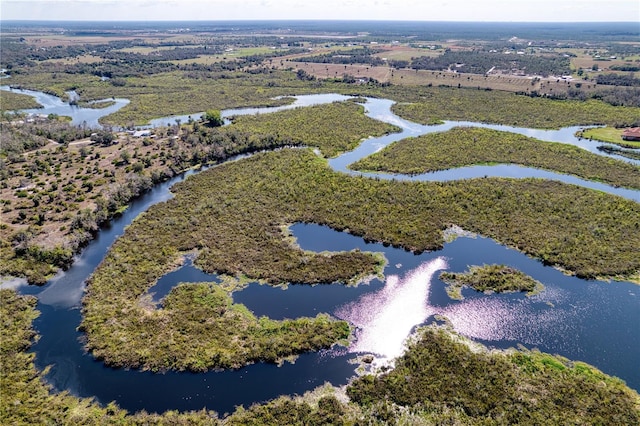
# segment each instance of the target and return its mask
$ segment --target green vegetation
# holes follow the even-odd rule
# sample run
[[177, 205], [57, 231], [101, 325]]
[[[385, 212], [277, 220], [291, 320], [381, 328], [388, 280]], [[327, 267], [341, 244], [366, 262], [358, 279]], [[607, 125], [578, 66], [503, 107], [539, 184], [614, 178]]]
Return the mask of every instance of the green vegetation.
[[[511, 73], [513, 69], [525, 70], [529, 74], [540, 75], [546, 77], [550, 75], [565, 75], [570, 73], [570, 63], [569, 58], [558, 53], [543, 56], [530, 54], [522, 55], [505, 55], [504, 50], [480, 51], [475, 49], [471, 51], [459, 51], [447, 50], [441, 55], [436, 57], [422, 56], [412, 59], [411, 68], [416, 69], [441, 70], [453, 69], [461, 73], [485, 74], [491, 69], [499, 70], [504, 72]], [[517, 53], [510, 48], [506, 49], [511, 53]]]
[[1, 90], [0, 93], [0, 111], [12, 111], [22, 109], [33, 109], [43, 107], [31, 96], [27, 95], [13, 92]]
[[[286, 241], [280, 227], [298, 219], [289, 213], [289, 220], [274, 209], [271, 188], [254, 192], [253, 185], [263, 177], [259, 170], [244, 169], [255, 177], [247, 179], [243, 175], [227, 176], [227, 170], [238, 162], [208, 170], [216, 182], [216, 191], [209, 191], [209, 183], [191, 179], [175, 187], [176, 197], [166, 203], [157, 205], [136, 220], [113, 246], [105, 260], [96, 270], [88, 285], [82, 327], [87, 333], [87, 348], [111, 365], [141, 367], [156, 370], [169, 368], [197, 370], [236, 367], [258, 360], [274, 361], [304, 351], [328, 346], [348, 336], [348, 328], [345, 323], [331, 321], [323, 316], [291, 323], [287, 322], [274, 325], [265, 318], [260, 326], [239, 326], [252, 320], [244, 318], [232, 327], [214, 328], [207, 319], [213, 316], [209, 309], [194, 310], [194, 297], [178, 287], [167, 299], [163, 310], [146, 309], [137, 302], [161, 275], [174, 267], [179, 253], [197, 249], [196, 264], [206, 270], [231, 275], [244, 275], [273, 283], [288, 282], [314, 283], [346, 281], [376, 273], [382, 260], [374, 256], [359, 252], [324, 254], [304, 252]], [[243, 343], [240, 347], [227, 347], [223, 343], [227, 334]], [[260, 344], [265, 337], [272, 345]], [[196, 286], [192, 292], [207, 291]]]
[[[240, 120], [229, 126], [212, 128], [195, 121], [190, 124], [156, 129], [153, 138], [134, 138], [122, 133], [115, 135], [105, 129], [92, 133], [91, 140], [65, 146], [52, 146], [22, 155], [24, 149], [39, 147], [50, 142], [45, 136], [55, 137], [63, 142], [67, 139], [89, 136], [90, 130], [50, 121], [18, 125], [0, 123], [1, 128], [10, 130], [1, 134], [9, 160], [0, 173], [4, 180], [0, 190], [3, 199], [0, 256], [0, 273], [27, 277], [30, 283], [43, 283], [60, 267], [68, 266], [73, 254], [91, 238], [100, 225], [153, 185], [194, 166], [222, 161], [233, 155], [294, 145], [310, 145], [332, 154], [354, 147], [362, 138], [394, 131], [395, 127], [365, 117], [361, 106], [348, 102], [317, 106], [309, 110], [312, 114], [306, 115], [299, 109]], [[286, 123], [287, 128], [277, 128], [272, 124], [279, 121]], [[54, 253], [64, 254], [63, 258], [51, 257]]]
[[619, 148], [615, 147], [607, 146], [598, 146], [598, 150], [611, 154], [618, 155], [635, 160], [640, 160], [640, 151], [636, 149], [635, 150]]
[[622, 139], [622, 134], [625, 129], [621, 128], [607, 127], [598, 127], [596, 128], [590, 128], [578, 132], [576, 136], [588, 139], [611, 143], [627, 148], [640, 148], [640, 141], [627, 141]]
[[[111, 366], [140, 368], [158, 371], [169, 369], [197, 371], [206, 371], [212, 369], [237, 368], [256, 361], [278, 362], [295, 354], [330, 347], [333, 343], [349, 338], [350, 330], [347, 322], [331, 320], [327, 315], [319, 315], [315, 318], [301, 318], [293, 320], [274, 321], [264, 317], [258, 319], [243, 305], [233, 304], [230, 295], [216, 284], [199, 283], [177, 285], [162, 302], [162, 309], [121, 304], [119, 295], [114, 297], [118, 301], [110, 304], [109, 309], [125, 308], [129, 313], [124, 317], [113, 318], [113, 324], [107, 330], [115, 335], [106, 340], [103, 336], [93, 336], [89, 343], [93, 348], [94, 355], [100, 358], [105, 354], [105, 359]], [[96, 315], [93, 311], [86, 310], [87, 315]], [[95, 340], [101, 341], [94, 345]]]
[[390, 96], [400, 102], [392, 107], [393, 111], [403, 118], [425, 124], [431, 124], [440, 120], [451, 120], [470, 121], [546, 129], [551, 129], [569, 126], [604, 124], [617, 126], [631, 125], [637, 121], [640, 116], [640, 107], [615, 107], [600, 101], [593, 100], [585, 101], [554, 100], [537, 97], [522, 96], [507, 92], [449, 88], [424, 88], [408, 93], [407, 88], [397, 88], [403, 92], [403, 96]]
[[216, 424], [216, 413], [206, 411], [178, 413], [174, 410], [161, 415], [142, 412], [132, 416], [113, 403], [103, 406], [90, 399], [79, 399], [66, 392], [52, 393], [49, 386], [44, 382], [44, 372], [37, 371], [33, 363], [35, 354], [27, 351], [36, 336], [31, 323], [39, 314], [35, 308], [37, 299], [30, 296], [19, 296], [12, 290], [0, 289], [0, 365], [2, 369], [0, 376], [0, 421], [3, 425], [16, 424], [45, 424], [122, 425], [175, 424], [185, 425], [198, 424]]
[[601, 181], [614, 185], [640, 189], [640, 167], [621, 161], [590, 153], [578, 147], [566, 144], [545, 142], [518, 134], [481, 128], [459, 127], [446, 132], [428, 134], [420, 137], [399, 141], [374, 154], [351, 165], [352, 170], [370, 170], [409, 174], [417, 174], [478, 164], [495, 163], [509, 163], [545, 169], [573, 175], [586, 179]]
[[518, 291], [532, 293], [541, 291], [543, 287], [541, 283], [531, 277], [516, 269], [503, 265], [485, 265], [481, 266], [471, 266], [468, 272], [464, 273], [460, 273], [444, 272], [440, 274], [439, 278], [449, 285], [446, 292], [453, 298], [462, 299], [461, 290], [463, 286], [468, 286], [478, 291], [485, 292], [495, 292], [497, 293]]
[[112, 100], [108, 100], [93, 101], [91, 102], [84, 101], [76, 102], [76, 105], [81, 106], [79, 107], [86, 108], [99, 109], [106, 108], [112, 106], [116, 104], [116, 100]]
[[[640, 282], [640, 207], [631, 201], [559, 183], [536, 180], [481, 179], [446, 183], [385, 182], [336, 174], [310, 150], [282, 150], [214, 168], [177, 186], [175, 199], [151, 209], [132, 224], [95, 273], [85, 298], [83, 327], [88, 337], [87, 347], [110, 364], [157, 370], [231, 368], [258, 360], [278, 362], [300, 352], [329, 346], [348, 337], [348, 325], [325, 316], [278, 321], [256, 317], [241, 305], [233, 304], [223, 285], [184, 283], [173, 289], [158, 308], [151, 303], [147, 291], [161, 275], [176, 267], [185, 253], [195, 253], [197, 266], [224, 274], [224, 280], [317, 283], [352, 282], [379, 272], [384, 259], [369, 253], [308, 253], [292, 245], [285, 228], [293, 222], [314, 222], [415, 251], [437, 249], [443, 245], [442, 231], [457, 225], [495, 239], [587, 278], [613, 276]], [[329, 34], [308, 22], [286, 34], [290, 50], [267, 48], [284, 44], [276, 28], [241, 35], [229, 27], [214, 30], [200, 26], [190, 34], [163, 30], [141, 38], [125, 30], [90, 28], [67, 32], [31, 27], [24, 33], [12, 26], [2, 38], [1, 68], [10, 69], [11, 83], [68, 98], [64, 91], [74, 90], [81, 95], [80, 104], [116, 96], [131, 99], [131, 103], [103, 122], [127, 126], [164, 116], [244, 106], [284, 105], [292, 99], [273, 96], [334, 92], [395, 99], [397, 113], [430, 124], [444, 120], [466, 120], [544, 128], [593, 124], [639, 126], [640, 108], [610, 106], [639, 104], [638, 88], [626, 87], [597, 88], [588, 74], [603, 83], [631, 84], [638, 43], [624, 31], [584, 31], [582, 42], [562, 41], [563, 46], [600, 61], [599, 54], [626, 56], [629, 63], [608, 61], [621, 77], [584, 72], [594, 65], [575, 65], [574, 53], [544, 39], [565, 40], [567, 30], [526, 28], [518, 36], [532, 39], [519, 63], [525, 69], [564, 70], [569, 51], [581, 82], [398, 69], [423, 54], [401, 52], [402, 45], [382, 45], [408, 29], [414, 35], [410, 42], [435, 59], [414, 61], [416, 69], [437, 61], [450, 65], [459, 57], [482, 73], [490, 57], [488, 50], [519, 49], [520, 41], [497, 40], [498, 27], [483, 30], [480, 41], [443, 42], [470, 33], [468, 22], [457, 28], [421, 29], [377, 23], [347, 42], [339, 37], [340, 23]], [[398, 368], [378, 377], [364, 376], [347, 389], [352, 399], [328, 385], [322, 392], [300, 398], [285, 397], [243, 409], [222, 420], [213, 412], [129, 414], [112, 403], [106, 406], [65, 394], [51, 394], [27, 349], [34, 338], [35, 299], [0, 289], [0, 424], [515, 424], [639, 424], [639, 395], [587, 365], [535, 352], [487, 353], [443, 329], [426, 329], [398, 364]], [[157, 129], [156, 138], [132, 139], [123, 134], [69, 145], [70, 141], [88, 136], [69, 127], [38, 124], [31, 129], [2, 122], [0, 164], [0, 273], [27, 276], [30, 282], [43, 282], [58, 268], [68, 265], [73, 255], [103, 223], [152, 185], [192, 166], [220, 161], [235, 155], [291, 145], [318, 147], [327, 158], [355, 147], [361, 138], [394, 130], [364, 117], [360, 106], [339, 104], [258, 117], [240, 117], [231, 127], [213, 128], [197, 122]], [[623, 176], [610, 165], [549, 148], [564, 164], [537, 157], [538, 166], [637, 188], [637, 169]], [[284, 71], [295, 64], [276, 55], [306, 56], [308, 47], [343, 50], [344, 55], [326, 55], [331, 63]], [[1, 91], [0, 110], [36, 107], [32, 98]], [[380, 50], [376, 56], [360, 55], [373, 40]], [[351, 65], [351, 61], [378, 63], [388, 56], [385, 66]], [[511, 61], [500, 66], [511, 72]], [[584, 102], [548, 99], [580, 99]]]
[[365, 117], [363, 106], [350, 102], [336, 102], [328, 105], [321, 105], [304, 108], [297, 108], [267, 115], [247, 116], [239, 116], [233, 119], [233, 129], [250, 133], [272, 135], [278, 140], [290, 140], [291, 144], [318, 147], [326, 157], [334, 157], [343, 152], [349, 151], [357, 147], [363, 138], [367, 136], [380, 136], [384, 134], [399, 131], [398, 127]]
[[[218, 72], [192, 71], [159, 72], [152, 75], [119, 77], [117, 86], [108, 81], [102, 81], [97, 76], [57, 72], [54, 80], [47, 71], [14, 76], [15, 84], [55, 94], [64, 98], [66, 90], [75, 89], [84, 101], [121, 97], [130, 99], [131, 103], [109, 116], [102, 119], [104, 123], [119, 125], [146, 124], [150, 119], [176, 114], [193, 114], [213, 108], [220, 110], [240, 106], [274, 106], [286, 104], [288, 99], [274, 100], [276, 96], [315, 93], [347, 93], [391, 98], [398, 102], [393, 111], [405, 118], [429, 125], [444, 120], [463, 120], [541, 128], [556, 128], [574, 125], [606, 124], [618, 126], [634, 124], [640, 115], [639, 107], [615, 107], [599, 100], [582, 101], [554, 100], [541, 97], [524, 96], [496, 90], [491, 91], [466, 88], [388, 85], [372, 83], [367, 85], [349, 84], [332, 79], [320, 80], [298, 79], [295, 73], [282, 70], [262, 69], [254, 73], [233, 71]], [[493, 108], [486, 108], [489, 103]]]
[[[174, 268], [181, 253], [196, 250], [195, 264], [206, 271], [235, 276], [243, 275], [273, 283], [292, 282], [315, 283], [346, 281], [376, 273], [381, 261], [369, 254], [357, 252], [326, 254], [304, 252], [288, 243], [280, 227], [295, 222], [318, 223], [359, 235], [370, 241], [379, 241], [418, 251], [441, 248], [443, 243], [442, 230], [454, 224], [518, 248], [551, 264], [557, 264], [583, 277], [631, 275], [640, 269], [640, 205], [614, 196], [555, 182], [536, 180], [482, 179], [443, 183], [390, 182], [346, 176], [332, 171], [323, 159], [306, 150], [284, 150], [279, 152], [258, 154], [249, 158], [215, 167], [174, 186], [175, 197], [164, 204], [156, 205], [130, 225], [92, 276], [84, 302], [83, 330], [87, 332], [87, 348], [111, 365], [143, 366], [156, 369], [201, 366], [216, 367], [217, 352], [201, 352], [198, 359], [163, 358], [157, 354], [184, 352], [174, 337], [181, 317], [190, 317], [186, 311], [172, 315], [176, 322], [168, 321], [163, 312], [141, 307], [139, 300], [157, 279]], [[188, 336], [194, 341], [209, 342], [210, 338], [197, 334]], [[316, 318], [325, 325], [327, 318]]]
[[515, 351], [505, 353], [489, 352], [485, 349], [471, 348], [472, 343], [441, 328], [431, 326], [421, 330], [418, 338], [397, 361], [394, 369], [379, 376], [366, 375], [355, 380], [348, 386], [347, 392], [353, 402], [379, 409], [378, 420], [387, 421], [394, 418], [399, 411], [408, 409], [420, 413], [455, 411], [455, 423], [472, 424], [637, 424], [640, 420], [640, 396], [617, 379], [611, 378], [583, 363], [572, 363], [563, 358], [540, 353]]
[[564, 424], [568, 421], [578, 424], [636, 424], [640, 416], [640, 396], [617, 379], [607, 376], [589, 365], [537, 352], [514, 351], [505, 353], [489, 352], [476, 345], [473, 351], [469, 348], [470, 343], [442, 328], [428, 327], [420, 331], [419, 337], [399, 360], [395, 369], [377, 377], [368, 375], [355, 380], [346, 388], [351, 401], [340, 390], [328, 385], [296, 398], [283, 397], [247, 408], [239, 407], [230, 416], [220, 419], [214, 411], [183, 412], [169, 411], [162, 414], [128, 413], [113, 403], [103, 406], [90, 399], [77, 398], [66, 393], [53, 393], [33, 364], [34, 354], [26, 352], [35, 336], [31, 323], [38, 315], [35, 297], [19, 296], [12, 290], [2, 289], [0, 293], [0, 364], [2, 371], [0, 378], [0, 423], [5, 424], [18, 424], [157, 425], [165, 424], [188, 425], [253, 425], [396, 424], [498, 424], [519, 423]]
[[87, 137], [92, 133], [91, 129], [71, 125], [66, 121], [52, 114], [48, 117], [37, 117], [29, 122], [27, 118], [23, 116], [13, 117], [9, 115], [5, 115], [0, 122], [0, 158], [6, 157], [13, 162], [19, 162], [24, 161], [18, 156], [24, 152], [43, 147], [52, 142], [56, 143], [65, 144], [69, 142]]
[[208, 126], [213, 127], [219, 127], [223, 125], [224, 121], [219, 110], [209, 110], [204, 113], [203, 119]]
[[61, 96], [73, 87], [84, 101], [118, 97], [130, 99], [131, 103], [114, 113], [102, 119], [102, 123], [119, 125], [146, 124], [150, 119], [172, 115], [193, 114], [213, 108], [220, 110], [242, 106], [246, 107], [277, 106], [287, 104], [291, 99], [274, 100], [274, 97], [282, 95], [313, 93], [320, 91], [322, 85], [312, 88], [310, 83], [298, 80], [293, 73], [273, 70], [265, 73], [261, 72], [255, 74], [239, 72], [212, 72], [204, 71], [194, 72], [178, 71], [157, 73], [152, 75], [123, 77], [114, 80], [125, 84], [114, 85], [95, 76], [58, 73], [56, 79], [52, 81], [50, 73], [38, 73], [16, 76], [13, 83]]

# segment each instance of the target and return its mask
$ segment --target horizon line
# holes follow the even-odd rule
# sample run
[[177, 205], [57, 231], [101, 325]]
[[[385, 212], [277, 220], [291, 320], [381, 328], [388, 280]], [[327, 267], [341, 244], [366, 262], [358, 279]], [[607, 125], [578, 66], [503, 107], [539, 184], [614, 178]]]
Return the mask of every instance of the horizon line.
[[295, 22], [380, 22], [397, 22], [432, 23], [436, 22], [447, 23], [537, 23], [560, 24], [578, 24], [582, 23], [589, 24], [597, 23], [614, 24], [638, 24], [640, 33], [640, 25], [636, 20], [624, 21], [600, 21], [596, 20], [556, 21], [551, 21], [499, 20], [494, 21], [488, 20], [426, 20], [404, 19], [369, 19], [347, 18], [318, 19], [302, 18], [259, 19], [181, 19], [177, 20], [167, 19], [110, 19], [106, 20], [92, 19], [75, 19], [73, 18], [61, 20], [18, 18], [4, 19], [0, 18], [0, 22], [104, 22], [159, 23], [182, 22], [195, 22], [199, 23], [214, 22], [280, 22], [284, 21]]

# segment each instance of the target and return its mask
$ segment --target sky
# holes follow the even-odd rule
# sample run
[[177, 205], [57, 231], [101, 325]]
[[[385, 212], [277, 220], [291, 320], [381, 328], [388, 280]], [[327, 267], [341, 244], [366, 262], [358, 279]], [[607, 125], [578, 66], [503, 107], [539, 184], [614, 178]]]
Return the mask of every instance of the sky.
[[393, 20], [430, 21], [543, 22], [640, 22], [640, 0], [0, 0], [0, 20], [83, 20], [87, 21], [132, 20], [166, 21], [187, 20], [267, 20], [296, 19]]

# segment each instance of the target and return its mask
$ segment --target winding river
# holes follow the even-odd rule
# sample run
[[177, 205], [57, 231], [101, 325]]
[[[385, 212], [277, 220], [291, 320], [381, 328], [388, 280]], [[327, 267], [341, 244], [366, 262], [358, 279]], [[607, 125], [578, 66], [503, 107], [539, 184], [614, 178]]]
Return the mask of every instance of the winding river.
[[[569, 276], [487, 238], [466, 235], [446, 244], [443, 250], [416, 255], [403, 250], [365, 242], [360, 238], [316, 225], [293, 224], [292, 231], [302, 248], [315, 251], [359, 249], [384, 253], [389, 262], [384, 272], [386, 278], [355, 287], [336, 285], [290, 285], [286, 290], [255, 284], [233, 294], [235, 302], [246, 304], [256, 315], [267, 315], [276, 319], [328, 312], [357, 326], [357, 338], [351, 347], [301, 355], [296, 362], [279, 366], [259, 363], [238, 370], [200, 374], [170, 372], [159, 374], [108, 368], [82, 351], [82, 334], [75, 331], [80, 321], [80, 303], [85, 281], [106, 253], [110, 245], [136, 216], [153, 204], [171, 198], [169, 187], [186, 176], [180, 176], [155, 188], [133, 203], [124, 214], [102, 230], [98, 236], [78, 257], [72, 268], [49, 281], [44, 287], [23, 286], [19, 281], [11, 282], [25, 294], [36, 294], [41, 315], [34, 323], [41, 339], [33, 346], [38, 368], [52, 367], [46, 379], [58, 390], [68, 390], [75, 395], [94, 398], [103, 403], [114, 401], [125, 409], [161, 412], [169, 409], [186, 410], [206, 408], [223, 413], [233, 411], [235, 406], [268, 400], [282, 394], [300, 394], [326, 382], [342, 386], [354, 375], [355, 365], [351, 362], [358, 353], [377, 353], [377, 362], [385, 362], [402, 353], [402, 342], [415, 326], [433, 321], [436, 316], [445, 316], [459, 333], [493, 347], [504, 348], [522, 345], [590, 363], [607, 373], [622, 378], [632, 388], [640, 391], [640, 371], [637, 367], [640, 350], [640, 288], [632, 283], [588, 281]], [[518, 268], [543, 283], [546, 290], [532, 298], [519, 294], [487, 295], [465, 289], [462, 301], [449, 300], [443, 284], [437, 277], [440, 270], [463, 271], [471, 264], [502, 263]], [[391, 100], [369, 99], [365, 106], [368, 116], [398, 125], [404, 130], [400, 133], [366, 140], [355, 150], [329, 161], [333, 169], [354, 174], [346, 166], [398, 139], [462, 125], [482, 126], [520, 133], [546, 140], [582, 145], [586, 143], [574, 137], [576, 128], [545, 131], [449, 121], [441, 126], [423, 126], [403, 120], [390, 112]], [[626, 190], [540, 170], [509, 165], [486, 167], [470, 167], [410, 177], [422, 180], [448, 180], [481, 176], [542, 177], [573, 183], [616, 194], [640, 202], [640, 191]], [[217, 276], [203, 273], [188, 263], [162, 278], [152, 290], [159, 301], [178, 281], [217, 281]], [[299, 96], [294, 104], [276, 108], [229, 110], [223, 116], [270, 111], [347, 99], [340, 95]], [[66, 113], [54, 112], [88, 122], [84, 108], [75, 107]], [[89, 110], [108, 115], [117, 104], [107, 109]], [[407, 176], [381, 174], [382, 178], [403, 179]], [[47, 114], [53, 112], [46, 107], [35, 112]]]

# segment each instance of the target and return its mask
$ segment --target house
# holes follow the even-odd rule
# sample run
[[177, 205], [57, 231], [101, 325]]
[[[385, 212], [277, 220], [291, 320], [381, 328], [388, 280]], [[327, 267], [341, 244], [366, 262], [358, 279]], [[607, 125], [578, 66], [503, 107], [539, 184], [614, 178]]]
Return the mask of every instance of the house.
[[640, 127], [636, 127], [634, 128], [629, 128], [624, 130], [622, 134], [622, 138], [623, 140], [632, 141], [640, 141]]
[[151, 131], [149, 130], [140, 130], [134, 132], [133, 135], [134, 138], [147, 137], [151, 135]]

